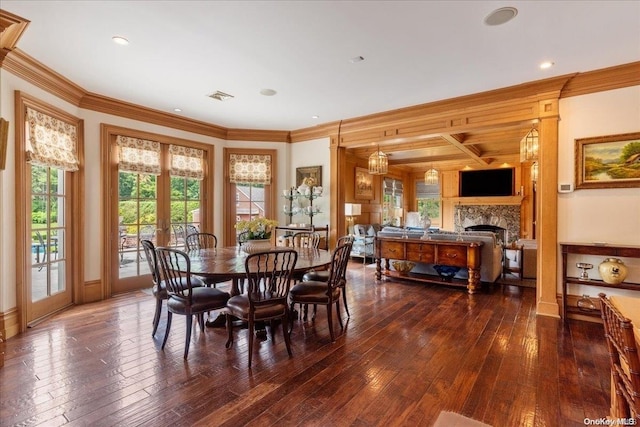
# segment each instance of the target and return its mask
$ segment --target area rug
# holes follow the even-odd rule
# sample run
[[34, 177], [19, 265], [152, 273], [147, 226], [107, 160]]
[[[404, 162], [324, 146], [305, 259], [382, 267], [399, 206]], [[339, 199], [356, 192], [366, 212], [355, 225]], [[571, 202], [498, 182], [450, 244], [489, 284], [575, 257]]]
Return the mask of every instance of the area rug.
[[445, 411], [441, 411], [433, 426], [434, 427], [492, 427], [489, 425], [481, 422], [464, 416], [453, 412]]

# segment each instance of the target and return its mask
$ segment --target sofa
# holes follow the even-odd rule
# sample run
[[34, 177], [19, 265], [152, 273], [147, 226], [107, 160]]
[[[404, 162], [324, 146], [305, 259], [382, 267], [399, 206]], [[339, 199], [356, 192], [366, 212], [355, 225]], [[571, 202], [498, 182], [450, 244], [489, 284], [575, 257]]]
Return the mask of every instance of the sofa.
[[521, 239], [516, 242], [516, 244], [522, 246], [522, 277], [526, 279], [536, 279], [537, 275], [537, 240], [531, 239]]
[[[488, 231], [467, 231], [459, 233], [450, 231], [436, 230], [434, 231], [430, 230], [429, 235], [432, 240], [451, 240], [455, 241], [460, 235], [464, 241], [475, 241], [482, 242], [481, 253], [480, 279], [482, 282], [493, 283], [501, 276], [503, 267], [502, 260], [503, 253], [502, 246], [495, 233]], [[396, 227], [385, 227], [377, 233], [379, 237], [403, 237], [406, 233], [407, 239], [420, 239], [424, 233], [424, 229], [414, 228], [405, 229]], [[438, 275], [432, 264], [419, 263], [411, 272], [415, 273]], [[461, 279], [468, 279], [468, 270], [462, 269], [453, 277]]]
[[353, 231], [354, 241], [350, 255], [353, 257], [360, 257], [365, 259], [369, 258], [373, 259], [375, 254], [374, 249], [375, 237], [382, 227], [378, 224], [354, 224]]

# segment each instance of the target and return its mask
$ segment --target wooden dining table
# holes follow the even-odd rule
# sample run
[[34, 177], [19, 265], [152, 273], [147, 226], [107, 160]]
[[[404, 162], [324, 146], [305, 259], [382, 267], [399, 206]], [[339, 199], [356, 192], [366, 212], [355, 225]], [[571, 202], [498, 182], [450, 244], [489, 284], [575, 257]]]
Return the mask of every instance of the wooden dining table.
[[[190, 260], [191, 274], [221, 282], [229, 280], [233, 283], [230, 292], [231, 296], [240, 294], [239, 280], [246, 278], [245, 261], [249, 254], [245, 253], [241, 246], [230, 246], [221, 248], [196, 250], [187, 252]], [[331, 254], [328, 250], [309, 248], [295, 248], [274, 247], [270, 249], [293, 249], [299, 254], [294, 269], [294, 275], [298, 275], [312, 269], [323, 269], [328, 268], [331, 262]], [[220, 316], [214, 320], [207, 321], [207, 326], [223, 326], [223, 320]]]
[[[238, 285], [238, 280], [246, 277], [245, 266], [245, 261], [248, 255], [243, 251], [241, 246], [226, 247], [211, 249], [204, 249], [187, 252], [189, 256], [191, 265], [191, 274], [202, 277], [219, 281], [231, 280], [233, 283], [231, 291], [232, 296], [240, 293]], [[294, 249], [298, 254], [297, 262], [294, 268], [294, 274], [298, 274], [313, 269], [320, 269], [327, 268], [331, 262], [331, 253], [327, 250], [308, 248], [295, 248], [273, 247], [271, 249]]]

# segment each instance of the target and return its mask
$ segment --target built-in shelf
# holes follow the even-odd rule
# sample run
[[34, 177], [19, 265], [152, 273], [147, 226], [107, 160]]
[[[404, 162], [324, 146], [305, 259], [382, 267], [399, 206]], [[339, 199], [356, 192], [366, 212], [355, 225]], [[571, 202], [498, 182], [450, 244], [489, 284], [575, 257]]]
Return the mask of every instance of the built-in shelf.
[[595, 310], [586, 312], [568, 304], [567, 301], [572, 296], [567, 294], [567, 284], [573, 284], [584, 285], [619, 289], [636, 290], [640, 290], [640, 283], [627, 282], [623, 282], [619, 284], [608, 284], [602, 280], [594, 279], [582, 279], [567, 275], [568, 254], [581, 255], [591, 255], [623, 257], [640, 258], [640, 246], [632, 245], [619, 245], [587, 243], [569, 243], [561, 242], [562, 262], [562, 283], [561, 306], [563, 320], [567, 320], [567, 314], [577, 314], [587, 316], [599, 316], [601, 311]]

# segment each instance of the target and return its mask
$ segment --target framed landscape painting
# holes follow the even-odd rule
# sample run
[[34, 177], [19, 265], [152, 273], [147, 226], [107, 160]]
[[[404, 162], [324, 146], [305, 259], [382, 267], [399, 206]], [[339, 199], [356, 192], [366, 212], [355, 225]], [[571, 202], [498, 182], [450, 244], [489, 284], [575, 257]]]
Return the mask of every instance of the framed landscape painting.
[[575, 155], [576, 163], [575, 172], [577, 189], [602, 188], [619, 188], [640, 187], [640, 132], [580, 139], [575, 139]]
[[372, 177], [365, 168], [355, 167], [355, 176], [354, 195], [355, 199], [364, 199], [369, 200], [373, 199], [374, 195], [373, 190]]

